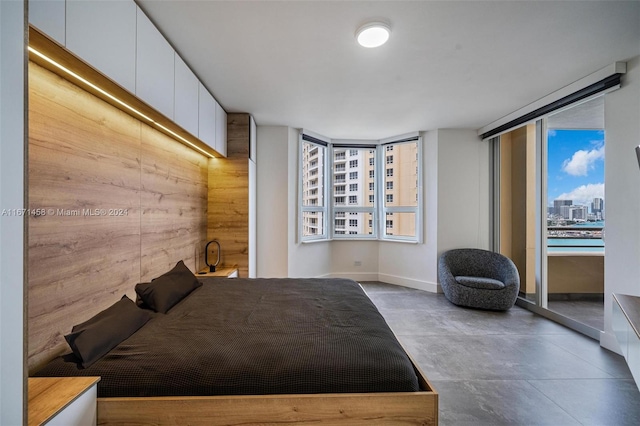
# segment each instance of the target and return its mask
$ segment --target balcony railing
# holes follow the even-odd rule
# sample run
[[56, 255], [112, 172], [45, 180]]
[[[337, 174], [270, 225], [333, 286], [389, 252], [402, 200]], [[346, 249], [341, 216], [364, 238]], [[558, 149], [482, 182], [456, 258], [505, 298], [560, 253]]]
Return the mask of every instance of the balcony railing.
[[603, 238], [603, 227], [579, 226], [547, 226], [547, 246], [551, 249], [576, 249], [576, 251], [601, 251], [605, 246]]

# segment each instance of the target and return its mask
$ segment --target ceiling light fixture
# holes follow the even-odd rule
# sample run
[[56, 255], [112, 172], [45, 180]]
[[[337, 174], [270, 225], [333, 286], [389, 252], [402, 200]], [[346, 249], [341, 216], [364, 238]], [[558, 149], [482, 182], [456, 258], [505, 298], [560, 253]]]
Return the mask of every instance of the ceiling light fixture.
[[381, 22], [370, 22], [360, 27], [356, 33], [356, 38], [359, 44], [364, 47], [371, 48], [378, 47], [386, 43], [390, 35], [390, 28], [388, 24]]

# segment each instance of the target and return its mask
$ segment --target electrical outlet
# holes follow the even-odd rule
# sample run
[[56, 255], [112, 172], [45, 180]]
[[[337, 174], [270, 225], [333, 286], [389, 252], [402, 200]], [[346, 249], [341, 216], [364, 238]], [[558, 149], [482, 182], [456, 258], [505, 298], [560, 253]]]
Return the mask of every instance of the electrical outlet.
[[363, 263], [359, 260], [355, 260], [357, 261], [354, 261], [354, 266], [361, 266], [362, 264]]

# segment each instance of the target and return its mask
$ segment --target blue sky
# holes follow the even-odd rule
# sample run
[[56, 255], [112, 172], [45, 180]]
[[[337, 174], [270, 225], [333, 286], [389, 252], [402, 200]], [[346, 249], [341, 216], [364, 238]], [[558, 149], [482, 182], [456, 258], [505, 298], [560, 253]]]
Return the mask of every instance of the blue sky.
[[553, 199], [574, 199], [573, 204], [590, 205], [593, 198], [604, 198], [604, 130], [556, 130], [550, 129], [548, 135], [548, 204], [553, 206]]

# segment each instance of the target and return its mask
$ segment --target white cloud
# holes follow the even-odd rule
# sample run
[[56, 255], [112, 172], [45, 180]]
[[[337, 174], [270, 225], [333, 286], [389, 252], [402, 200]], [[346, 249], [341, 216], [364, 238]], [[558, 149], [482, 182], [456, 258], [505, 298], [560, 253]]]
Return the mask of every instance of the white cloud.
[[587, 176], [589, 170], [595, 169], [595, 161], [604, 159], [604, 144], [590, 151], [580, 150], [574, 153], [571, 159], [566, 159], [563, 163], [562, 170], [568, 174], [574, 176]]
[[574, 189], [570, 192], [559, 195], [556, 199], [573, 200], [573, 205], [585, 205], [589, 206], [594, 198], [600, 198], [604, 199], [606, 197], [604, 195], [605, 187], [604, 183], [598, 183], [592, 184], [583, 185]]

